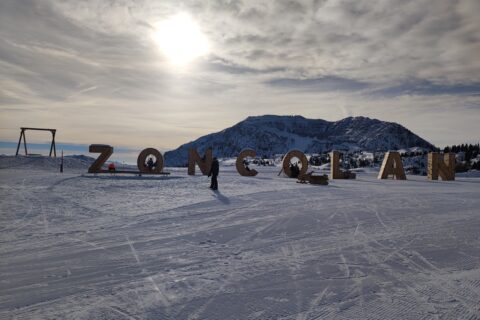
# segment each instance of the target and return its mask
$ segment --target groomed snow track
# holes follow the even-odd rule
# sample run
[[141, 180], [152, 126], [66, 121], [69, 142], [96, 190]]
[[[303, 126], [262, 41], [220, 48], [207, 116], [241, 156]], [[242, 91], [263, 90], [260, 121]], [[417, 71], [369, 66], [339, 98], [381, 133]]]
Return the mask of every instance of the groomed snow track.
[[188, 177], [184, 169], [174, 169], [170, 177], [123, 177], [83, 175], [79, 172], [60, 174], [44, 170], [22, 171], [11, 167], [0, 171], [0, 318], [17, 319], [480, 319], [480, 178], [459, 178], [454, 182], [427, 181], [425, 177], [408, 176], [408, 181], [377, 180], [374, 173], [359, 173], [357, 180], [334, 180], [327, 186], [298, 185], [294, 180], [276, 177], [277, 168], [266, 168], [256, 177], [240, 177], [230, 168], [223, 168], [219, 178], [220, 193], [209, 191], [207, 178], [202, 176]]

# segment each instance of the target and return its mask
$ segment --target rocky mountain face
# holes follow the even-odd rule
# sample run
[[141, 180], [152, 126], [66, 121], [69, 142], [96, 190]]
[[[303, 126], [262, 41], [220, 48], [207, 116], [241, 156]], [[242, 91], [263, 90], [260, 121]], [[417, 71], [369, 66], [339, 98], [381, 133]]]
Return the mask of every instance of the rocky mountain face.
[[397, 123], [382, 121], [365, 117], [349, 117], [335, 122], [331, 122], [320, 119], [308, 119], [301, 116], [286, 116], [266, 115], [249, 117], [233, 126], [216, 133], [209, 134], [201, 137], [194, 141], [182, 145], [176, 149], [165, 153], [166, 166], [184, 166], [188, 161], [188, 148], [196, 148], [201, 155], [208, 148], [212, 148], [215, 156], [220, 157], [235, 157], [243, 148], [251, 148], [256, 150], [258, 156], [268, 156], [285, 153], [292, 149], [298, 149], [306, 153], [319, 153], [333, 150], [356, 151], [354, 150], [383, 151], [419, 147], [430, 150], [436, 148], [431, 144]]

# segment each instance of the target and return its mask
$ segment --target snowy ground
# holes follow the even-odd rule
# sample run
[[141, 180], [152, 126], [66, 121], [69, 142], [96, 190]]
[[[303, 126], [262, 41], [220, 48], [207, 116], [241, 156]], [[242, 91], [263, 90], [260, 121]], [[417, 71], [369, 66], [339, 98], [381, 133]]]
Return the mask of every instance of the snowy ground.
[[264, 171], [255, 178], [239, 177], [233, 167], [223, 168], [219, 179], [220, 193], [210, 192], [205, 176], [188, 177], [185, 169], [175, 169], [169, 177], [119, 177], [82, 175], [86, 170], [62, 173], [51, 170], [22, 171], [8, 163], [0, 168], [0, 318], [13, 319], [480, 319], [480, 178], [461, 178], [453, 182], [431, 182], [420, 176], [408, 176], [408, 181], [377, 180], [375, 173], [358, 173], [358, 180], [335, 180], [328, 186], [301, 185], [290, 179], [277, 177], [278, 168], [260, 168]]

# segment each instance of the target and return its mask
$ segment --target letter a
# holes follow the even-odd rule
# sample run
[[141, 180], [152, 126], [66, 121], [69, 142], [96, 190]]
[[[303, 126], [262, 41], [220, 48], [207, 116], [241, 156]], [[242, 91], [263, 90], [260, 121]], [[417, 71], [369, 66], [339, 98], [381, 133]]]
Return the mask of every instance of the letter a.
[[196, 165], [198, 165], [203, 175], [207, 175], [211, 167], [212, 161], [212, 149], [207, 149], [205, 153], [204, 159], [201, 158], [198, 153], [196, 149], [192, 148], [189, 149], [188, 164], [188, 175], [195, 175], [195, 171]]
[[443, 154], [443, 160], [440, 153], [436, 152], [431, 152], [428, 154], [428, 158], [427, 175], [429, 180], [438, 180], [439, 175], [443, 181], [451, 181], [455, 180], [455, 153], [447, 153]]
[[395, 179], [400, 180], [406, 180], [406, 177], [401, 158], [398, 152], [391, 151], [386, 153], [377, 179], [387, 179], [391, 173]]

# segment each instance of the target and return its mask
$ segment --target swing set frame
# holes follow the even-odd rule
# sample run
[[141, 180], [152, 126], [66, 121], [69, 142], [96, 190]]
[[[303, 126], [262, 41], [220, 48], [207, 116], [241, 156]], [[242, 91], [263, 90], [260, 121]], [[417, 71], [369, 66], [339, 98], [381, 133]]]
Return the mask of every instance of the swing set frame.
[[56, 129], [44, 128], [39, 128], [21, 127], [20, 137], [18, 143], [16, 152], [16, 156], [18, 156], [21, 143], [23, 137], [23, 141], [25, 153], [26, 157], [28, 155], [26, 138], [25, 135], [25, 131], [29, 130], [44, 131], [50, 131], [52, 135], [52, 139], [50, 149], [49, 156], [52, 157], [52, 153], [53, 151], [53, 156], [56, 157], [56, 150], [55, 139]]

